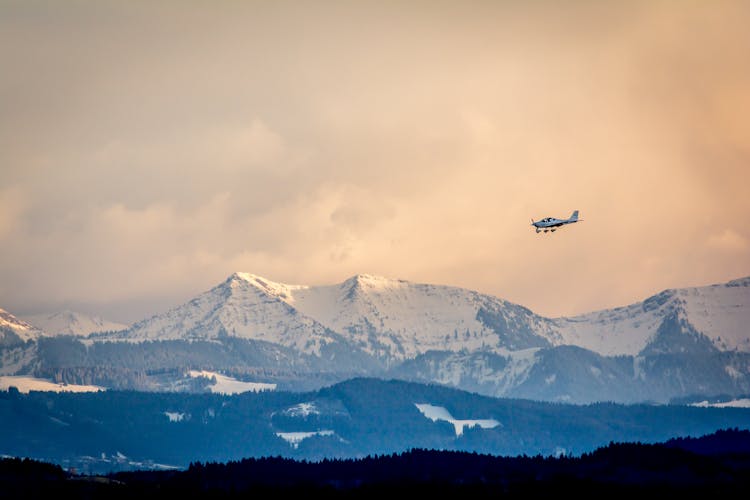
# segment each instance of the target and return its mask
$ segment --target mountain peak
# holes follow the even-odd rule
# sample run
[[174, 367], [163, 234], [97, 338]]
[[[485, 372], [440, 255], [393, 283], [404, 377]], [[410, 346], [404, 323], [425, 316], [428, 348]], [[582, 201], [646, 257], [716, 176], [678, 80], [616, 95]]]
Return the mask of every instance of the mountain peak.
[[300, 285], [292, 285], [271, 281], [261, 276], [245, 272], [236, 272], [231, 275], [227, 281], [230, 285], [235, 284], [248, 284], [271, 295], [284, 298], [290, 298], [292, 290], [296, 290], [307, 287]]
[[351, 286], [356, 286], [361, 288], [374, 290], [381, 289], [391, 289], [400, 287], [407, 283], [403, 280], [398, 280], [376, 275], [361, 273], [353, 276], [346, 280], [344, 283]]
[[59, 335], [57, 334], [84, 336], [94, 332], [124, 330], [128, 326], [124, 324], [107, 320], [97, 316], [67, 309], [58, 312], [35, 314], [24, 318], [28, 323], [44, 331], [49, 335]]
[[[0, 308], [0, 327], [9, 329], [15, 333], [24, 342], [31, 339], [35, 339], [45, 334], [42, 330], [17, 317], [5, 310]], [[0, 332], [0, 339], [2, 338], [2, 334]]]

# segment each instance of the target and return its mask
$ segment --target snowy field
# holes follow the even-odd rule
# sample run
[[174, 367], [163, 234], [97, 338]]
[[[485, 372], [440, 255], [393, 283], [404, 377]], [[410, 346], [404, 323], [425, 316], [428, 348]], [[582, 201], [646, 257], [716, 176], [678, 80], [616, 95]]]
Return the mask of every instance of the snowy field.
[[299, 445], [303, 440], [316, 435], [323, 436], [331, 436], [335, 433], [331, 430], [318, 430], [320, 431], [304, 432], [276, 432], [276, 435], [280, 437], [289, 443], [293, 448], [297, 449]]
[[76, 385], [57, 383], [47, 380], [24, 376], [0, 376], [0, 390], [7, 390], [11, 387], [16, 387], [22, 393], [27, 393], [31, 391], [71, 392], [94, 392], [106, 390], [105, 388], [91, 385]]
[[706, 407], [727, 407], [746, 408], [750, 408], [750, 398], [744, 398], [726, 402], [716, 403], [710, 403], [706, 401], [694, 404], [693, 406]]
[[[15, 387], [22, 393], [33, 391], [70, 392], [88, 392], [105, 391], [105, 387], [89, 385], [79, 385], [56, 383], [49, 380], [25, 376], [0, 376], [0, 390], [6, 391], [10, 387]], [[276, 384], [240, 381], [217, 373], [206, 371], [192, 371], [188, 374], [192, 377], [204, 376], [210, 378], [215, 376], [217, 384], [210, 386], [211, 392], [229, 395], [252, 391], [256, 392], [276, 389]]]
[[443, 406], [436, 406], [429, 404], [421, 404], [415, 403], [415, 405], [424, 416], [434, 421], [442, 420], [451, 423], [454, 427], [456, 436], [462, 435], [464, 428], [470, 428], [476, 426], [487, 429], [496, 427], [501, 424], [497, 420], [491, 419], [469, 419], [463, 420], [455, 419]]
[[193, 370], [188, 373], [192, 377], [205, 377], [210, 378], [215, 377], [217, 383], [209, 388], [213, 393], [226, 394], [237, 394], [245, 392], [257, 392], [276, 389], [276, 384], [271, 383], [245, 382], [213, 372], [207, 371], [199, 371]]

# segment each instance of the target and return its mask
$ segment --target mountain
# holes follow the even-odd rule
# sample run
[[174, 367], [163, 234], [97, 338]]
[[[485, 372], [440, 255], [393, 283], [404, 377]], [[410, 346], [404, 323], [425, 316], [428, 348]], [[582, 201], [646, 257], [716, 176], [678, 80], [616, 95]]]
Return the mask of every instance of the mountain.
[[643, 301], [626, 306], [565, 318], [545, 318], [524, 307], [495, 297], [456, 287], [417, 283], [364, 274], [356, 275], [339, 284], [327, 286], [284, 285], [250, 273], [234, 273], [223, 283], [181, 306], [138, 323], [118, 337], [132, 341], [180, 339], [215, 339], [221, 335], [272, 342], [309, 354], [318, 353], [322, 345], [344, 340], [391, 366], [429, 351], [490, 351], [504, 354], [531, 348], [575, 345], [605, 356], [635, 355], [661, 344], [661, 352], [682, 352], [687, 346], [664, 342], [664, 319], [682, 321], [719, 351], [750, 352], [750, 334], [746, 327], [750, 322], [750, 277], [710, 286], [666, 290]]
[[64, 335], [85, 336], [93, 332], [110, 331], [116, 331], [126, 329], [128, 325], [106, 320], [94, 315], [89, 315], [75, 311], [66, 310], [58, 312], [23, 316], [26, 322], [51, 335]]
[[20, 319], [5, 310], [0, 309], [0, 376], [7, 375], [14, 375], [20, 373], [27, 373], [31, 371], [33, 366], [37, 364], [39, 355], [37, 345], [37, 341], [44, 336], [44, 332]]
[[663, 341], [673, 331], [664, 329], [665, 319], [681, 322], [683, 329], [691, 329], [690, 335], [710, 341], [711, 346], [720, 351], [750, 352], [750, 276], [725, 283], [708, 286], [666, 290], [643, 301], [626, 306], [555, 320], [553, 330], [559, 334], [559, 344], [576, 345], [604, 355], [635, 355], [657, 348], [662, 352], [683, 352], [689, 346]]
[[229, 336], [241, 339], [249, 339], [279, 344], [305, 354], [320, 354], [323, 347], [341, 340], [339, 335], [312, 318], [299, 312], [286, 301], [294, 286], [277, 284], [245, 273], [235, 273], [222, 283], [192, 300], [167, 312], [136, 323], [129, 329], [111, 337], [131, 341], [166, 340], [214, 340]]
[[750, 277], [710, 286], [667, 290], [632, 305], [570, 317], [546, 318], [509, 301], [462, 288], [409, 282], [364, 274], [356, 275], [335, 286], [284, 285], [250, 273], [234, 273], [221, 283], [184, 304], [133, 324], [125, 330], [92, 333], [84, 338], [71, 336], [41, 337], [35, 343], [35, 359], [13, 372], [0, 364], [0, 373], [32, 374], [62, 382], [144, 390], [208, 390], [205, 382], [186, 376], [192, 370], [211, 370], [249, 382], [272, 383], [285, 390], [311, 390], [355, 376], [374, 376], [443, 384], [488, 395], [582, 403], [600, 401], [668, 403], [672, 398], [736, 396], [750, 394]]
[[0, 346], [6, 346], [18, 344], [37, 339], [45, 333], [39, 329], [20, 319], [3, 309], [0, 309]]
[[368, 275], [357, 275], [337, 285], [316, 287], [280, 284], [249, 273], [235, 273], [224, 282], [183, 305], [133, 325], [131, 329], [107, 337], [132, 341], [159, 340], [214, 340], [223, 336], [271, 342], [308, 354], [319, 355], [322, 346], [339, 342], [347, 343], [390, 365], [434, 349], [453, 351], [464, 349], [476, 350], [487, 348], [506, 351], [551, 345], [545, 336], [552, 323], [524, 308], [496, 298], [454, 287], [417, 284]]
[[443, 386], [367, 378], [355, 378], [310, 392], [269, 392], [232, 395], [107, 391], [91, 393], [72, 393], [0, 391], [0, 420], [3, 424], [0, 448], [5, 455], [50, 461], [85, 472], [106, 472], [114, 470], [183, 468], [194, 462], [223, 462], [252, 457], [283, 457], [316, 461], [326, 458], [357, 458], [403, 452], [412, 449], [454, 450], [504, 456], [573, 456], [588, 453], [611, 442], [653, 443], [680, 437], [702, 436], [723, 429], [749, 429], [750, 408], [721, 408], [684, 405], [622, 405], [616, 404], [574, 405], [488, 397]]
[[368, 275], [357, 275], [338, 285], [314, 287], [294, 287], [286, 300], [301, 312], [316, 318], [332, 330], [340, 332], [367, 352], [386, 361], [390, 365], [432, 350], [456, 351], [489, 349], [500, 352], [515, 351], [528, 348], [550, 346], [552, 341], [549, 321], [520, 306], [498, 298], [455, 287], [415, 283]]

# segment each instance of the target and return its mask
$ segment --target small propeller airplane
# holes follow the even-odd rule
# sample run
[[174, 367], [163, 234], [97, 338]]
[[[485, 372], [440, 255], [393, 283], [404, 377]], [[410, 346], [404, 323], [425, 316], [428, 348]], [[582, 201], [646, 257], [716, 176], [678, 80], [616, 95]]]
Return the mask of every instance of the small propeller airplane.
[[535, 227], [536, 233], [542, 232], [554, 232], [559, 227], [569, 224], [578, 222], [583, 220], [578, 218], [579, 211], [576, 209], [568, 219], [560, 219], [552, 217], [544, 218], [538, 221], [530, 220], [532, 221], [531, 225]]

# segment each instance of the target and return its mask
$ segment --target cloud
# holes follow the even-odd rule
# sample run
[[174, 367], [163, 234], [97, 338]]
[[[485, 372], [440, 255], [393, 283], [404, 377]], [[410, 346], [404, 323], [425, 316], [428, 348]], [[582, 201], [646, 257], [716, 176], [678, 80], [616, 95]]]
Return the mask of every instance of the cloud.
[[255, 119], [248, 126], [235, 130], [222, 131], [216, 135], [216, 145], [214, 153], [217, 158], [226, 156], [228, 160], [226, 164], [228, 168], [250, 168], [254, 167], [267, 168], [277, 163], [283, 152], [283, 142], [280, 136], [272, 131], [260, 119]]
[[[172, 302], [200, 293], [237, 269], [295, 283], [329, 284], [359, 272], [479, 289], [554, 316], [620, 305], [669, 287], [716, 282], [748, 274], [746, 216], [750, 214], [748, 118], [750, 71], [744, 61], [750, 47], [744, 24], [749, 9], [743, 1], [714, 4], [675, 2], [418, 2], [391, 6], [376, 2], [302, 4], [282, 1], [206, 5], [198, 2], [98, 5], [19, 2], [0, 6], [0, 56], [8, 69], [0, 89], [0, 239], [0, 307], [23, 312], [68, 301], [133, 304], [146, 295]], [[541, 239], [528, 226], [530, 217], [565, 216], [579, 208], [585, 222]]]
[[0, 190], [0, 244], [4, 243], [6, 239], [13, 237], [13, 233], [17, 231], [28, 203], [20, 187], [16, 186], [11, 186]]
[[730, 229], [725, 229], [719, 233], [714, 233], [709, 236], [706, 245], [712, 248], [729, 253], [742, 254], [746, 252], [750, 249], [750, 243], [747, 238]]

